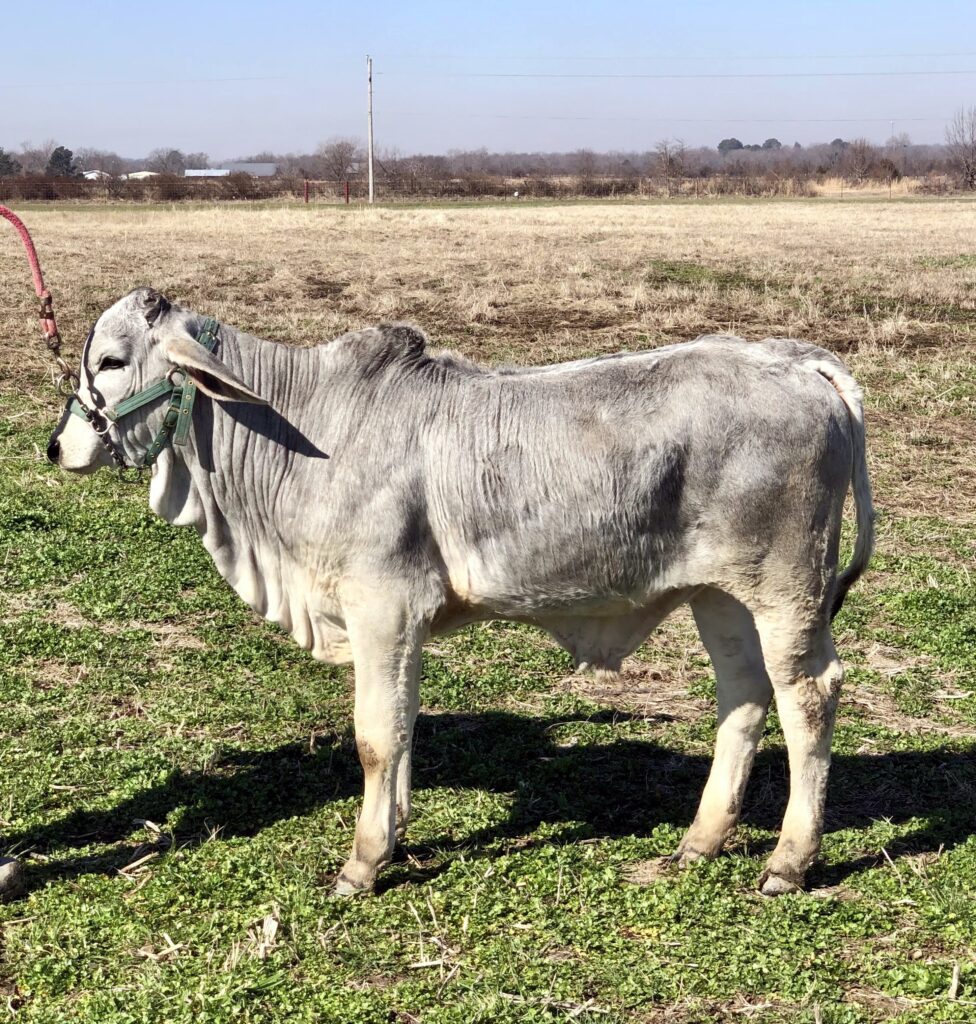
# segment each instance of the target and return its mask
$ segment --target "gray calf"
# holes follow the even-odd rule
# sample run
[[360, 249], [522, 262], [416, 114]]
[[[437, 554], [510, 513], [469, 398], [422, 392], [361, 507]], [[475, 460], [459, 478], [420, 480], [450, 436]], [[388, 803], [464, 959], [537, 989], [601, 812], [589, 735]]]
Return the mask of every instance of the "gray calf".
[[[780, 338], [752, 344], [730, 337], [704, 337], [688, 344], [538, 368], [492, 371], [448, 353], [429, 353], [418, 330], [394, 325], [353, 332], [316, 348], [295, 348], [269, 343], [222, 325], [214, 355], [198, 343], [204, 319], [143, 288], [125, 297], [100, 316], [83, 354], [79, 398], [92, 422], [127, 459], [137, 464], [159, 436], [167, 402], [155, 399], [114, 422], [105, 414], [177, 368], [208, 397], [197, 402], [186, 444], [163, 446], [149, 486], [152, 509], [172, 523], [195, 526], [220, 572], [252, 608], [279, 624], [319, 660], [355, 664], [355, 730], [366, 788], [352, 853], [337, 881], [338, 892], [370, 890], [410, 812], [411, 733], [417, 713], [421, 649], [429, 636], [492, 617], [532, 623], [546, 630], [584, 667], [612, 672], [675, 607], [688, 601], [716, 671], [719, 721], [715, 757], [697, 815], [674, 856], [682, 863], [718, 854], [737, 821], [753, 756], [774, 693], [788, 748], [792, 788], [780, 840], [761, 877], [762, 892], [776, 894], [800, 887], [819, 847], [833, 723], [843, 672], [830, 635], [831, 617], [867, 564], [874, 539], [860, 391], [838, 358], [814, 346]], [[49, 456], [66, 470], [88, 473], [112, 460], [86, 419], [66, 414], [52, 436]], [[858, 530], [852, 564], [836, 575], [844, 496], [853, 481]]]

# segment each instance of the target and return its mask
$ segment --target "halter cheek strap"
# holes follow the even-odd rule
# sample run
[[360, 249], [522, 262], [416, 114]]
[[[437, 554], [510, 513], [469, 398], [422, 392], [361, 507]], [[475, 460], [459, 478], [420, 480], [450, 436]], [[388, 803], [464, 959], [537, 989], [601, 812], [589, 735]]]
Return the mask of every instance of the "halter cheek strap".
[[[86, 420], [111, 449], [114, 458], [124, 467], [124, 459], [120, 462], [120, 451], [107, 435], [112, 424], [117, 425], [125, 416], [168, 395], [170, 399], [163, 422], [152, 443], [135, 469], [150, 468], [170, 441], [176, 445], [186, 445], [192, 420], [192, 411], [198, 387], [183, 373], [178, 384], [171, 379], [175, 370], [168, 375], [121, 401], [114, 409], [106, 407], [91, 409], [84, 405], [78, 396], [74, 395], [69, 403], [69, 412]], [[207, 318], [196, 340], [211, 353], [216, 348], [219, 325], [215, 319]], [[104, 428], [99, 428], [97, 420], [104, 421]]]

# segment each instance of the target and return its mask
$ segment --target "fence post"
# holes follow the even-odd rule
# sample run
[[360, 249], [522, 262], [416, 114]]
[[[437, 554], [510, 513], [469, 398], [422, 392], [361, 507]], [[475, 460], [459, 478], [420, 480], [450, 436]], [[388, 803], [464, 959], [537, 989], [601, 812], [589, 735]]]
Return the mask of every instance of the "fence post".
[[345, 200], [345, 204], [348, 205], [350, 201], [350, 183], [346, 179], [344, 187]]
[[309, 201], [309, 181], [307, 177], [304, 180], [304, 201], [307, 205]]

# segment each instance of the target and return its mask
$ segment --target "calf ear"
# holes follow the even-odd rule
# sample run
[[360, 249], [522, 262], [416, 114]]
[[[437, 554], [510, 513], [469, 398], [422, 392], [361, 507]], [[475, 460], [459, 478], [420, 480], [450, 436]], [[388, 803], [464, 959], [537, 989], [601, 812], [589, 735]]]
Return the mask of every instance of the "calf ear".
[[169, 300], [155, 289], [146, 288], [142, 296], [142, 308], [145, 319], [150, 327], [155, 326], [160, 317], [170, 310], [171, 306]]
[[185, 373], [202, 392], [219, 401], [269, 404], [266, 400], [254, 392], [218, 359], [189, 335], [170, 337], [161, 343], [162, 352], [168, 361]]

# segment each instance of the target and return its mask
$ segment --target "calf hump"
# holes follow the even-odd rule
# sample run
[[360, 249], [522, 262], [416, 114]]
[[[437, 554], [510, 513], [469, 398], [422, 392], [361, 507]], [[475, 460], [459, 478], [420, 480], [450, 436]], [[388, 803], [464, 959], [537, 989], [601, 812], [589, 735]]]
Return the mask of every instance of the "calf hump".
[[428, 338], [419, 328], [407, 323], [384, 323], [379, 326], [345, 334], [338, 340], [346, 345], [356, 362], [363, 377], [368, 380], [389, 373], [400, 376], [419, 375], [428, 382], [442, 382], [452, 379], [485, 376], [489, 373], [484, 367], [451, 350], [428, 348]]
[[383, 341], [398, 354], [406, 356], [415, 357], [423, 353], [427, 344], [427, 337], [423, 331], [409, 323], [394, 322], [381, 324], [379, 328]]
[[354, 350], [366, 378], [371, 378], [391, 368], [398, 366], [412, 366], [423, 359], [427, 341], [425, 334], [413, 325], [392, 322], [348, 336], [354, 345]]

